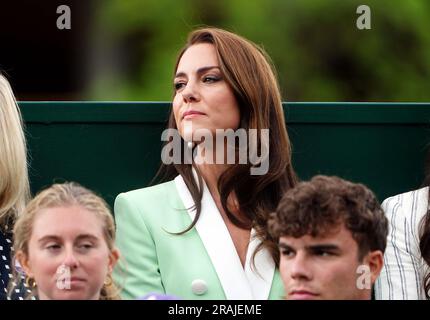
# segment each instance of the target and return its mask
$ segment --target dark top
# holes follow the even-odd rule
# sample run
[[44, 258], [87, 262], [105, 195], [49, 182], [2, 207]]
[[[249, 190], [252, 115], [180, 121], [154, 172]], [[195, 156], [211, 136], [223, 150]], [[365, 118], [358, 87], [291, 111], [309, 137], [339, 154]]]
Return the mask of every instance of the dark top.
[[[12, 244], [12, 235], [10, 232], [6, 231], [0, 229], [0, 300], [4, 300], [8, 299], [7, 294], [8, 285], [10, 280], [13, 279], [13, 270], [11, 262], [11, 252], [13, 251]], [[28, 289], [22, 284], [14, 288], [13, 293], [11, 299], [17, 299], [22, 300]]]

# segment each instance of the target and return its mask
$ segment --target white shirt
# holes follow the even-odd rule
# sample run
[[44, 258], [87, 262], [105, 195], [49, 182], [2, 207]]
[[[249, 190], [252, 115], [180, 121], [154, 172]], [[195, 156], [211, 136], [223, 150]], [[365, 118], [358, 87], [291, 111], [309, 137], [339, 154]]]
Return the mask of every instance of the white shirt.
[[[255, 236], [255, 230], [251, 229], [251, 236], [244, 268], [242, 265], [229, 232], [215, 203], [206, 184], [203, 180], [203, 191], [201, 215], [195, 227], [201, 239], [212, 262], [225, 293], [227, 299], [238, 300], [264, 300], [268, 299], [270, 292], [275, 269], [275, 264], [267, 249], [264, 248], [255, 254], [255, 267], [252, 263], [251, 258], [261, 241]], [[195, 214], [194, 208], [195, 204], [182, 176], [175, 177], [175, 182], [178, 192], [191, 219], [194, 220]]]
[[421, 189], [405, 193], [388, 198], [383, 202], [382, 206], [389, 222], [389, 232], [387, 240], [387, 246], [384, 257], [384, 266], [378, 279], [375, 285], [375, 298], [380, 299], [410, 300], [425, 299], [424, 282], [424, 278], [427, 272], [429, 272], [429, 267], [423, 259], [419, 247], [420, 235], [419, 231], [420, 223], [426, 214], [428, 207], [428, 195], [429, 189], [426, 187]]

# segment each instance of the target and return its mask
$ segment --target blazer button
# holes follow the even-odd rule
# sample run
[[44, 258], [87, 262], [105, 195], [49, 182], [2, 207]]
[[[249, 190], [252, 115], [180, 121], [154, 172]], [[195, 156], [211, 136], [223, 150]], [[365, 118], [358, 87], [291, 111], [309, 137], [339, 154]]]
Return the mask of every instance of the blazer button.
[[191, 285], [192, 291], [194, 294], [199, 295], [203, 295], [208, 290], [207, 285], [205, 281], [200, 279], [197, 279], [193, 281]]

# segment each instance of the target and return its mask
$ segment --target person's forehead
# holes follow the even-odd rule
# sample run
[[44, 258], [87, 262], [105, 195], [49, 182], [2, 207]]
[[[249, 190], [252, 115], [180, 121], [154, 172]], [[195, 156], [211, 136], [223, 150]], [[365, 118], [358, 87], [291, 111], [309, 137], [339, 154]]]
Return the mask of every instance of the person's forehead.
[[98, 236], [102, 234], [103, 224], [102, 219], [95, 214], [79, 206], [71, 206], [69, 207], [56, 207], [44, 209], [36, 214], [33, 224], [32, 233], [37, 237], [42, 237], [47, 234], [65, 235], [92, 234]]
[[183, 69], [195, 69], [206, 66], [211, 65], [218, 65], [218, 59], [216, 54], [215, 47], [211, 44], [206, 43], [197, 44], [193, 45], [186, 50], [182, 56], [179, 62], [177, 72], [183, 72]]

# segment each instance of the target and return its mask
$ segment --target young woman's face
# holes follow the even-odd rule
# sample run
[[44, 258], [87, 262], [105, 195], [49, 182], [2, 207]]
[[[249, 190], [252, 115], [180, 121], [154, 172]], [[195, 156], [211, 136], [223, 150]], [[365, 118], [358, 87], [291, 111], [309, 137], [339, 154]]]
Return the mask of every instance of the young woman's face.
[[240, 121], [240, 111], [232, 89], [225, 80], [220, 68], [219, 63], [214, 46], [211, 44], [204, 43], [194, 45], [187, 49], [180, 60], [174, 80], [175, 92], [173, 103], [173, 109], [177, 127], [181, 135], [184, 139], [189, 141], [187, 135], [194, 132], [199, 129], [207, 129], [214, 135], [217, 129], [231, 129], [235, 130], [239, 127]]
[[99, 294], [109, 272], [110, 273], [118, 258], [117, 250], [110, 252], [103, 234], [103, 222], [96, 214], [78, 206], [70, 207], [56, 207], [43, 210], [37, 213], [33, 225], [31, 237], [29, 241], [28, 256], [18, 255], [18, 259], [29, 277], [34, 279], [37, 285], [37, 292], [40, 299], [75, 299], [94, 300], [99, 299]]

